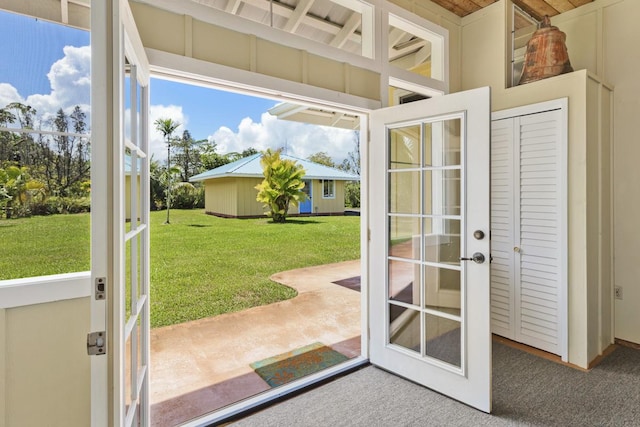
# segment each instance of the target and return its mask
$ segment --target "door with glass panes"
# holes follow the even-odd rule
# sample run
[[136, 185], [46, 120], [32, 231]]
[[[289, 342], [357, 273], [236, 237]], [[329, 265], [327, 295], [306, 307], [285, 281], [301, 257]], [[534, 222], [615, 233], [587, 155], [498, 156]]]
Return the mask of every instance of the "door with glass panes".
[[370, 245], [370, 358], [372, 363], [486, 412], [491, 411], [491, 351], [489, 285], [489, 216], [490, 89], [482, 88], [375, 111], [371, 114], [370, 185], [371, 238]]
[[127, 0], [105, 0], [91, 4], [92, 32], [92, 118], [92, 277], [96, 291], [91, 304], [92, 329], [96, 335], [96, 339], [88, 339], [88, 349], [92, 354], [92, 426], [145, 426], [150, 424], [149, 379], [149, 196], [149, 175], [148, 138], [149, 66]]

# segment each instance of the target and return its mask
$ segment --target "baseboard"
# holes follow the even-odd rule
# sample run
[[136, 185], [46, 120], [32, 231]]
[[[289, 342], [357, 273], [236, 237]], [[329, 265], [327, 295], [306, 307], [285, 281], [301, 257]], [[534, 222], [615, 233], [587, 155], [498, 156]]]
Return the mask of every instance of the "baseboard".
[[640, 350], [640, 344], [638, 343], [628, 341], [616, 338], [615, 340], [615, 344], [620, 345], [626, 347], [632, 348], [638, 350]]
[[585, 372], [589, 371], [599, 364], [603, 359], [614, 351], [616, 347], [614, 343], [602, 352], [603, 353], [590, 362], [587, 369], [574, 364], [562, 361], [561, 357], [555, 354], [551, 353], [499, 336], [493, 334], [493, 340], [500, 343], [550, 361]]

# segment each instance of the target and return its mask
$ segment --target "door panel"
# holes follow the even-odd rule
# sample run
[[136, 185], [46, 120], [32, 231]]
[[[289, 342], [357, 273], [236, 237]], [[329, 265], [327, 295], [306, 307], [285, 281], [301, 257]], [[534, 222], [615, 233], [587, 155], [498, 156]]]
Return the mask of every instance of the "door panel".
[[[490, 93], [488, 87], [376, 111], [371, 114], [371, 253], [370, 263], [371, 291], [370, 295], [371, 357], [372, 363], [487, 412], [491, 411], [491, 355], [489, 275], [489, 179]], [[485, 257], [483, 262], [468, 261], [475, 252]], [[484, 235], [474, 239], [475, 230], [481, 230]]]
[[149, 193], [148, 132], [148, 89], [149, 77], [148, 64], [127, 1], [106, 0], [92, 3], [92, 99], [97, 101], [92, 104], [92, 234], [92, 275], [94, 280], [107, 284], [103, 298], [92, 301], [92, 329], [106, 332], [106, 356], [95, 356], [92, 360], [92, 426], [116, 425], [120, 426], [149, 425], [149, 205], [149, 198], [142, 195]]

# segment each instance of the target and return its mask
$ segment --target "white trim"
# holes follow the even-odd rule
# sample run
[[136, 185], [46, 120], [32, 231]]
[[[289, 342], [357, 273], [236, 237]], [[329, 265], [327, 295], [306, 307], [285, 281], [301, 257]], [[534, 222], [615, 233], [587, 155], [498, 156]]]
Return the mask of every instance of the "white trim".
[[0, 282], [0, 309], [11, 308], [58, 301], [79, 298], [87, 297], [91, 295], [91, 276], [90, 272], [79, 272], [77, 273], [72, 273], [25, 278], [7, 280]]
[[316, 373], [307, 376], [300, 380], [292, 382], [264, 392], [201, 417], [187, 422], [181, 425], [183, 427], [202, 427], [211, 425], [215, 425], [243, 412], [250, 410], [264, 404], [271, 403], [276, 399], [324, 380], [339, 375], [339, 374], [367, 363], [367, 359], [361, 356], [358, 356], [354, 358]]
[[568, 97], [553, 100], [512, 108], [492, 112], [491, 117], [492, 121], [539, 113], [559, 109], [568, 109]]
[[377, 69], [378, 67], [375, 60], [359, 55], [350, 53], [342, 49], [323, 44], [304, 37], [277, 29], [242, 18], [211, 7], [206, 6], [190, 1], [160, 0], [139, 0], [139, 2], [180, 15], [189, 15], [195, 17], [200, 21], [233, 31], [253, 35], [261, 39], [308, 52], [313, 54], [332, 59], [365, 69]]
[[381, 102], [375, 100], [300, 83], [221, 65], [153, 49], [145, 48], [150, 64], [151, 70], [153, 75], [171, 80], [175, 80], [208, 87], [214, 87], [232, 92], [271, 97], [278, 100], [283, 100], [316, 106], [321, 105], [334, 108], [339, 111], [364, 113], [381, 107]]

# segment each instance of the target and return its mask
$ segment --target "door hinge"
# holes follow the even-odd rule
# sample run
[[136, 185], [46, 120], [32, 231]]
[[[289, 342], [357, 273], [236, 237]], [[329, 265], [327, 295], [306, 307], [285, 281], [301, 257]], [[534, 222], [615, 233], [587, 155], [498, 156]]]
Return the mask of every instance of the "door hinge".
[[106, 296], [106, 278], [104, 277], [97, 277], [95, 280], [95, 291], [94, 295], [96, 300], [104, 300]]
[[87, 349], [88, 355], [101, 355], [106, 354], [106, 331], [99, 331], [97, 332], [92, 332], [87, 335]]

